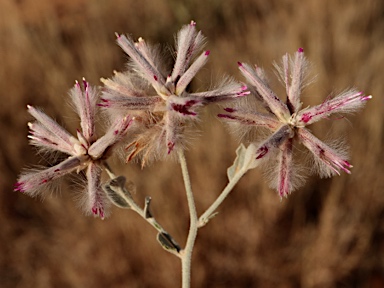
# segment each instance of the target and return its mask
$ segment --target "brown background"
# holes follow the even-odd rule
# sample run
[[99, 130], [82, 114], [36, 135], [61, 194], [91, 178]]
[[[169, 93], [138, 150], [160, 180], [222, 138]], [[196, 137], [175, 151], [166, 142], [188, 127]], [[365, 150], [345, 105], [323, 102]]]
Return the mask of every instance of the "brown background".
[[[219, 210], [220, 214], [199, 232], [193, 257], [192, 287], [384, 287], [384, 189], [383, 185], [384, 44], [384, 2], [380, 0], [352, 1], [318, 0], [301, 1], [275, 0], [182, 1], [116, 0], [108, 1], [66, 0], [1, 0], [0, 8], [0, 172], [0, 287], [178, 287], [180, 282], [180, 260], [161, 249], [155, 239], [156, 232], [132, 212], [114, 209], [111, 217], [103, 221], [84, 216], [74, 201], [77, 192], [65, 183], [59, 193], [48, 194], [43, 201], [11, 191], [21, 168], [41, 163], [46, 164], [27, 143], [27, 122], [31, 119], [25, 110], [27, 102], [42, 108], [73, 132], [79, 124], [67, 104], [67, 92], [75, 80], [85, 76], [91, 83], [99, 85], [99, 77], [110, 77], [112, 71], [124, 69], [126, 57], [115, 43], [114, 32], [129, 33], [135, 38], [141, 36], [153, 43], [173, 44], [173, 36], [181, 26], [193, 19], [208, 38], [208, 47], [211, 51], [210, 62], [198, 76], [193, 85], [195, 89], [202, 90], [226, 73], [242, 80], [235, 61], [257, 63], [270, 71], [272, 60], [278, 60], [286, 52], [293, 53], [299, 47], [303, 47], [317, 74], [317, 82], [307, 89], [305, 101], [308, 105], [321, 102], [331, 91], [339, 91], [354, 86], [374, 96], [363, 111], [347, 118], [325, 121], [312, 129], [321, 139], [345, 136], [350, 146], [353, 174], [327, 179], [309, 178], [306, 185], [281, 202], [275, 192], [269, 189], [259, 170], [249, 172]], [[179, 243], [185, 243], [188, 226], [188, 214], [179, 168], [175, 162], [157, 163], [143, 170], [137, 164], [123, 165], [115, 160], [114, 168], [136, 183], [138, 202], [148, 195], [153, 197], [153, 213]], [[199, 139], [194, 141], [187, 155], [199, 213], [211, 203], [226, 183], [225, 169], [233, 162], [237, 142], [213, 116], [206, 116]]]

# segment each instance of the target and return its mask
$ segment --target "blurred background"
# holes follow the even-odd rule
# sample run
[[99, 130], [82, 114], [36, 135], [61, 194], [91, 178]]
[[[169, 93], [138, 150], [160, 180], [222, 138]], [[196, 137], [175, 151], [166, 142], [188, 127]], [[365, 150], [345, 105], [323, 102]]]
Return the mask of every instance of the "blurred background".
[[[27, 144], [27, 123], [31, 119], [26, 110], [26, 103], [42, 107], [47, 113], [74, 132], [78, 125], [75, 115], [67, 104], [67, 92], [77, 79], [84, 77], [94, 85], [100, 85], [99, 77], [110, 77], [113, 70], [123, 70], [127, 59], [115, 42], [115, 32], [141, 37], [152, 43], [163, 43], [166, 49], [173, 46], [174, 34], [193, 19], [208, 39], [207, 48], [211, 50], [210, 61], [192, 84], [194, 89], [202, 91], [227, 74], [241, 80], [236, 61], [256, 63], [269, 71], [273, 79], [272, 62], [303, 47], [318, 79], [305, 92], [304, 105], [320, 103], [333, 91], [340, 92], [353, 86], [374, 97], [361, 112], [347, 118], [331, 119], [313, 127], [314, 134], [323, 139], [345, 138], [349, 144], [353, 173], [330, 179], [309, 178], [305, 186], [281, 201], [275, 191], [271, 190], [259, 169], [249, 172], [219, 209], [220, 214], [199, 232], [193, 256], [192, 287], [384, 287], [384, 118], [384, 2], [380, 0], [352, 1], [320, 0], [297, 1], [289, 0], [229, 0], [225, 1], [131, 0], [0, 0], [0, 139], [0, 287], [180, 287], [180, 260], [166, 252], [156, 243], [156, 232], [132, 211], [112, 208], [112, 216], [104, 220], [84, 216], [74, 200], [79, 192], [68, 182], [64, 182], [60, 191], [35, 200], [12, 190], [17, 176], [24, 167], [47, 163]], [[153, 214], [183, 247], [188, 229], [188, 212], [180, 170], [176, 162], [169, 161], [156, 163], [142, 170], [138, 164], [122, 164], [115, 160], [111, 166], [136, 184], [137, 192], [134, 196], [140, 204], [148, 194], [152, 197]], [[218, 120], [207, 113], [201, 126], [199, 138], [193, 142], [187, 155], [199, 214], [209, 206], [226, 184], [226, 169], [233, 161], [238, 143]]]

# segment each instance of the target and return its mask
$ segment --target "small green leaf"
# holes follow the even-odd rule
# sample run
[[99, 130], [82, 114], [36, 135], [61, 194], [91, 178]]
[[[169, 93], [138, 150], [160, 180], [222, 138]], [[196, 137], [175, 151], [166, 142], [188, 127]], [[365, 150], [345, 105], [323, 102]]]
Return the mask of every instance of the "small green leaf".
[[177, 242], [166, 232], [161, 232], [157, 234], [157, 239], [161, 246], [166, 250], [170, 252], [177, 253], [179, 253], [181, 249]]

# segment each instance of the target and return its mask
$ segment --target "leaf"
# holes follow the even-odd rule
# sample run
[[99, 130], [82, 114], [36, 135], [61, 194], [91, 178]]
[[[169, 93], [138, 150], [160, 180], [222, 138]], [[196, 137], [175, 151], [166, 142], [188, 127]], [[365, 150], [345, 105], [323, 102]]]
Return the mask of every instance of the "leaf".
[[230, 166], [227, 170], [227, 175], [230, 182], [239, 171], [244, 169], [247, 170], [255, 168], [258, 164], [258, 162], [255, 158], [256, 147], [252, 142], [247, 148], [242, 144], [237, 148], [236, 153], [237, 156], [232, 166]]
[[161, 232], [157, 234], [157, 239], [161, 246], [166, 250], [170, 252], [177, 253], [179, 253], [181, 249], [177, 242], [166, 232]]
[[[120, 176], [118, 177], [113, 179], [107, 182], [103, 187], [104, 191], [105, 191], [107, 196], [112, 203], [117, 206], [121, 208], [129, 209], [130, 207], [129, 202], [128, 204], [127, 198], [131, 199], [132, 197], [130, 191], [125, 188], [125, 186], [126, 180], [124, 176]], [[134, 191], [134, 187], [132, 182], [129, 182], [130, 190]]]

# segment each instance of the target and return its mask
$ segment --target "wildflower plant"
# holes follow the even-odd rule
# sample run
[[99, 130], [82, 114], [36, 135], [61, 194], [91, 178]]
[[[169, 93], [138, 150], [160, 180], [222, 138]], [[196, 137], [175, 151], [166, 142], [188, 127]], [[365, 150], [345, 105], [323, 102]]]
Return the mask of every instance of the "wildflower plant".
[[[157, 239], [164, 249], [180, 258], [182, 266], [182, 287], [190, 287], [191, 263], [192, 253], [198, 230], [207, 224], [221, 204], [246, 172], [264, 162], [270, 162], [275, 171], [273, 182], [281, 197], [289, 195], [300, 183], [301, 177], [294, 161], [293, 153], [295, 144], [303, 144], [311, 153], [320, 176], [331, 176], [342, 171], [349, 173], [352, 167], [343, 151], [323, 143], [308, 130], [307, 126], [335, 113], [346, 113], [358, 111], [370, 97], [351, 89], [314, 107], [302, 108], [300, 97], [305, 84], [307, 62], [301, 48], [291, 57], [284, 55], [281, 66], [276, 66], [286, 89], [286, 101], [281, 100], [270, 88], [263, 69], [239, 63], [240, 70], [249, 83], [248, 87], [229, 78], [212, 90], [201, 92], [190, 92], [189, 84], [207, 61], [210, 51], [201, 51], [205, 39], [201, 32], [196, 30], [196, 23], [192, 22], [181, 29], [176, 38], [176, 51], [173, 69], [167, 70], [158, 50], [140, 38], [136, 43], [129, 37], [117, 34], [117, 42], [130, 58], [128, 70], [122, 73], [118, 72], [110, 79], [101, 79], [104, 84], [101, 98], [97, 90], [83, 80], [83, 90], [78, 82], [70, 92], [73, 104], [80, 118], [81, 129], [77, 130], [77, 137], [73, 136], [42, 111], [28, 105], [28, 111], [37, 121], [29, 123], [31, 143], [44, 151], [57, 151], [67, 155], [66, 159], [51, 167], [38, 170], [28, 170], [21, 174], [15, 186], [15, 190], [35, 197], [53, 181], [69, 173], [85, 171], [86, 183], [83, 206], [86, 213], [105, 218], [107, 203], [113, 203], [118, 207], [133, 210], [158, 231]], [[242, 143], [236, 151], [237, 156], [232, 166], [227, 169], [228, 184], [208, 209], [198, 217], [185, 155], [188, 130], [198, 122], [200, 109], [209, 104], [222, 103], [228, 107], [217, 116], [232, 124], [235, 129], [264, 128], [270, 133], [259, 143], [253, 142], [246, 148]], [[165, 159], [175, 153], [181, 166], [189, 210], [190, 226], [186, 242], [183, 248], [156, 220], [150, 209], [151, 198], [147, 197], [143, 206], [137, 204], [132, 195], [136, 187], [124, 177], [115, 175], [107, 162], [108, 158], [115, 153], [117, 146], [123, 143], [129, 143], [126, 147], [128, 161], [138, 157], [143, 166], [156, 159]], [[101, 110], [108, 115], [107, 128], [104, 136], [96, 137], [95, 119]], [[110, 179], [103, 182], [102, 174], [104, 170]], [[248, 104], [255, 100], [257, 107]]]

